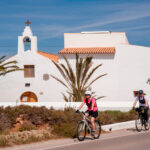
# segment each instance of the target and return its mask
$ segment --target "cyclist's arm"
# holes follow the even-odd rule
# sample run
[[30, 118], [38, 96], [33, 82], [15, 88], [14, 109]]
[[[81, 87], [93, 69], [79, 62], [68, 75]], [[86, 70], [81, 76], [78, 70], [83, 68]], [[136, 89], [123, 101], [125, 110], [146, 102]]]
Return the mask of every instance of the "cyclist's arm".
[[92, 103], [91, 111], [92, 109], [93, 111], [95, 103]]
[[135, 107], [137, 102], [137, 100], [135, 100], [133, 104], [133, 107]]
[[77, 110], [79, 110], [83, 107], [85, 103], [83, 101], [82, 103]]
[[145, 100], [145, 104], [147, 108], [148, 106], [148, 100]]

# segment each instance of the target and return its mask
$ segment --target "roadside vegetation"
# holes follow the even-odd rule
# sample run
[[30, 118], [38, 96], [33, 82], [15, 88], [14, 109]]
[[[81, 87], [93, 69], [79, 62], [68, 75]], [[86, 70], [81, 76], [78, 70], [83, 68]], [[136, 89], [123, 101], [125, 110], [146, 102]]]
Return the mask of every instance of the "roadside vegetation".
[[[69, 137], [74, 138], [75, 136], [75, 132], [77, 123], [82, 119], [81, 115], [75, 113], [75, 109], [71, 108], [66, 108], [63, 110], [56, 110], [52, 108], [49, 109], [45, 107], [33, 107], [25, 105], [19, 105], [21, 106], [11, 107], [0, 107], [0, 147], [10, 146], [16, 144], [24, 144], [38, 141], [52, 139], [52, 138]], [[132, 111], [127, 112], [113, 111], [105, 111], [103, 112], [99, 112], [99, 115], [97, 119], [100, 120], [101, 124], [109, 124], [118, 122], [127, 121], [135, 119], [136, 115], [136, 113]]]

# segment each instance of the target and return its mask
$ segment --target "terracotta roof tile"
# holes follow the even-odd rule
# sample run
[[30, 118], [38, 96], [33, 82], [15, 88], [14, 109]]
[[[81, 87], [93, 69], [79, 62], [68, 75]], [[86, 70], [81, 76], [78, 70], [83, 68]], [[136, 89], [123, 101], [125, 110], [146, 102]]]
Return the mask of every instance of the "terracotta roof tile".
[[114, 54], [115, 52], [115, 47], [90, 47], [86, 48], [65, 48], [58, 52], [58, 54], [72, 54], [76, 53], [83, 54]]
[[56, 62], [58, 62], [59, 57], [58, 56], [58, 55], [53, 54], [40, 51], [38, 51], [38, 55], [39, 54], [52, 60]]

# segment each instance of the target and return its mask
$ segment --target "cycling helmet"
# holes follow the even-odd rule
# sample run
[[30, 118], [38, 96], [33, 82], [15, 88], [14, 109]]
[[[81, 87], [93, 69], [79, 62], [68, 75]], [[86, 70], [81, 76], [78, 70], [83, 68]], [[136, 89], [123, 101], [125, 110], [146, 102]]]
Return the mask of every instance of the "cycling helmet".
[[140, 94], [144, 94], [143, 90], [139, 90], [138, 94], [139, 93]]
[[93, 93], [91, 91], [87, 91], [86, 90], [85, 95], [91, 95]]

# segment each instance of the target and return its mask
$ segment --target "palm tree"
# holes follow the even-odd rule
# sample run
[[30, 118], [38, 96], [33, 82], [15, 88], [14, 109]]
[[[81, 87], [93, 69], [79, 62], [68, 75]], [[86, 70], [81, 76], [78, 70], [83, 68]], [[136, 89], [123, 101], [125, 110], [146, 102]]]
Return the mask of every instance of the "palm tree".
[[[59, 64], [53, 61], [54, 65], [56, 66], [64, 80], [62, 80], [59, 78], [53, 75], [51, 75], [51, 76], [64, 86], [66, 87], [67, 91], [66, 91], [69, 96], [68, 97], [63, 93], [64, 100], [68, 102], [71, 101], [77, 102], [78, 101], [82, 101], [82, 100], [84, 96], [85, 91], [89, 89], [92, 84], [100, 78], [106, 75], [107, 74], [103, 74], [98, 76], [94, 79], [91, 81], [89, 81], [94, 73], [102, 64], [97, 65], [96, 67], [92, 68], [92, 58], [94, 57], [88, 56], [84, 59], [83, 58], [79, 58], [79, 56], [80, 55], [76, 54], [76, 64], [75, 71], [73, 68], [66, 57], [64, 55], [63, 57], [65, 61], [66, 64], [65, 65], [61, 63]], [[99, 98], [101, 98], [100, 96]]]
[[150, 77], [147, 81], [148, 84], [150, 84]]
[[6, 60], [4, 58], [7, 56], [4, 56], [0, 58], [0, 76], [4, 75], [11, 72], [20, 70], [22, 69], [18, 69], [20, 68], [16, 65], [17, 63], [17, 61], [10, 61], [5, 63]]

